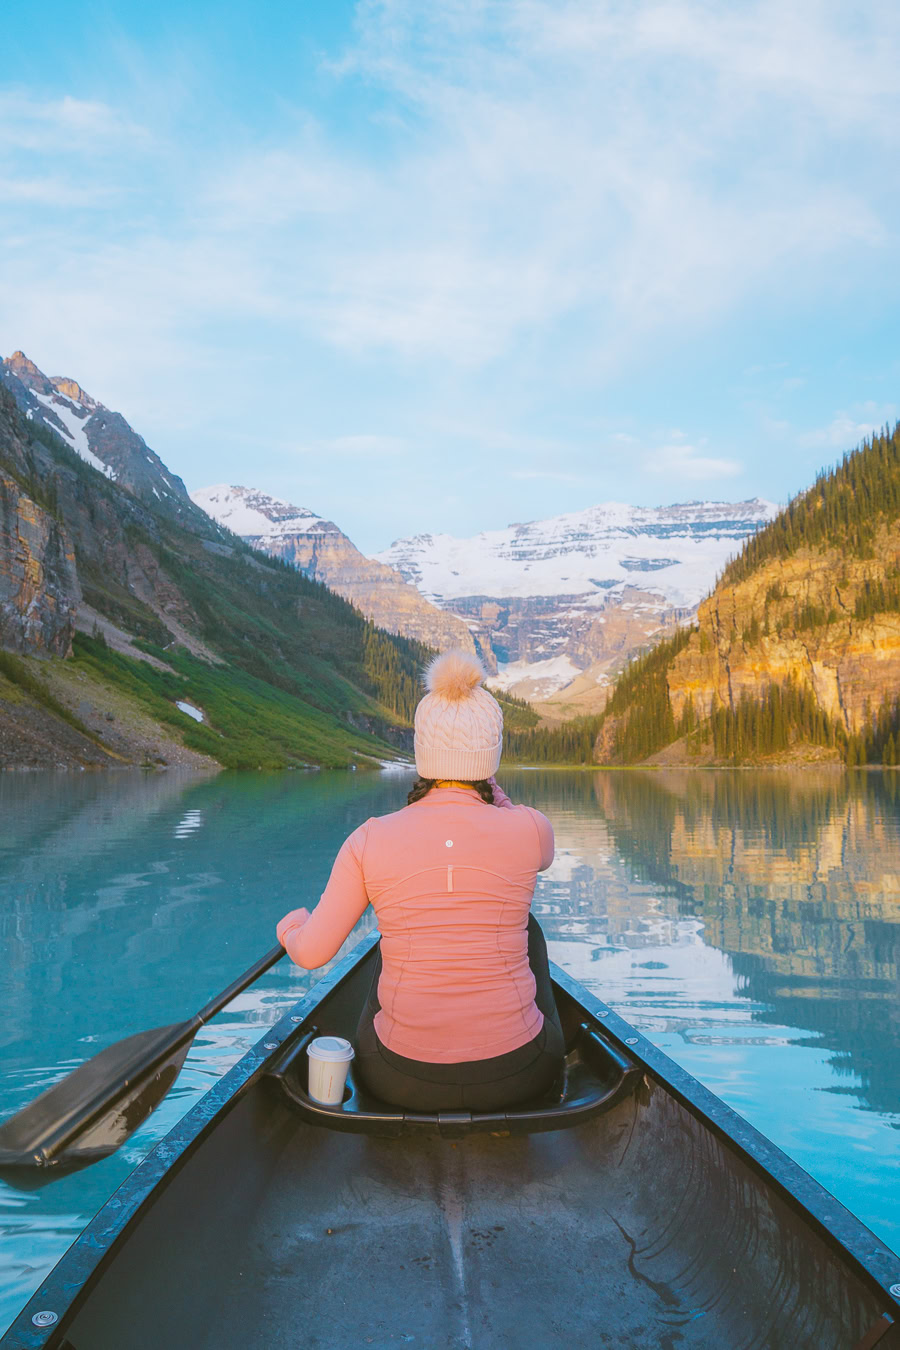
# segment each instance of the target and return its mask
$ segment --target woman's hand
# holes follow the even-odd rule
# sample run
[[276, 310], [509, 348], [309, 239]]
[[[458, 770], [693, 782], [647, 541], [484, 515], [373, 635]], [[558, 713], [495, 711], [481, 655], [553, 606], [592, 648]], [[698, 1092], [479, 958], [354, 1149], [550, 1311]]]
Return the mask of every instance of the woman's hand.
[[290, 912], [279, 921], [276, 930], [277, 941], [286, 948], [286, 940], [292, 931], [299, 930], [310, 919], [310, 912], [305, 908], [298, 908]]

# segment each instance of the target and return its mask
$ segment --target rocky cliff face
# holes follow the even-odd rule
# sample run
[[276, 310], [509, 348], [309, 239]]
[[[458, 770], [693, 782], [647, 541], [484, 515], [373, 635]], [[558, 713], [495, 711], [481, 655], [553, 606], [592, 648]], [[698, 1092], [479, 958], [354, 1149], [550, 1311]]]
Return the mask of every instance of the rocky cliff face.
[[[667, 678], [673, 712], [678, 720], [689, 697], [698, 716], [707, 717], [716, 706], [736, 706], [744, 695], [758, 700], [769, 684], [794, 678], [809, 683], [819, 707], [847, 731], [860, 732], [869, 712], [877, 710], [885, 696], [900, 691], [900, 613], [891, 611], [857, 619], [858, 600], [900, 566], [900, 525], [881, 529], [873, 560], [847, 558], [836, 550], [803, 551], [790, 558], [773, 560], [736, 585], [721, 585], [698, 609], [699, 630], [674, 661]], [[803, 625], [804, 613], [814, 621]]]
[[10, 393], [26, 419], [48, 428], [87, 463], [155, 509], [164, 513], [180, 524], [204, 532], [208, 527], [194, 506], [182, 481], [168, 469], [159, 457], [133, 429], [121, 414], [109, 409], [86, 393], [76, 381], [67, 377], [47, 377], [22, 351], [16, 351], [0, 364], [0, 385]]
[[[147, 548], [147, 540], [161, 543], [163, 522], [172, 518], [162, 507], [157, 515], [112, 476], [87, 460], [67, 440], [60, 438], [63, 450], [58, 454], [52, 439], [39, 439], [42, 428], [57, 429], [43, 419], [22, 417], [21, 401], [5, 375], [0, 385], [0, 646], [28, 655], [67, 655], [77, 627], [91, 631], [99, 613], [118, 622], [126, 646], [129, 634], [167, 641], [178, 635], [188, 646], [192, 640], [178, 622], [189, 609]], [[190, 505], [191, 511], [213, 540], [222, 537], [218, 527]]]
[[546, 698], [576, 682], [580, 690], [586, 670], [595, 684], [604, 685], [634, 650], [663, 635], [691, 616], [729, 557], [738, 552], [744, 539], [776, 513], [772, 504], [756, 499], [741, 503], [691, 503], [649, 510], [609, 503], [578, 512], [460, 539], [445, 535], [421, 535], [398, 541], [378, 557], [416, 585], [425, 598], [468, 623], [497, 686], [532, 699]]
[[0, 469], [0, 646], [19, 653], [69, 655], [81, 593], [75, 565], [74, 548], [68, 533], [57, 519], [25, 493], [19, 483]]
[[196, 505], [253, 547], [292, 563], [308, 576], [323, 583], [353, 603], [366, 616], [386, 631], [412, 638], [438, 650], [459, 647], [474, 651], [474, 643], [465, 623], [428, 602], [395, 569], [365, 557], [335, 524], [304, 508], [298, 507], [252, 489], [234, 485], [220, 485], [195, 491], [192, 496]]

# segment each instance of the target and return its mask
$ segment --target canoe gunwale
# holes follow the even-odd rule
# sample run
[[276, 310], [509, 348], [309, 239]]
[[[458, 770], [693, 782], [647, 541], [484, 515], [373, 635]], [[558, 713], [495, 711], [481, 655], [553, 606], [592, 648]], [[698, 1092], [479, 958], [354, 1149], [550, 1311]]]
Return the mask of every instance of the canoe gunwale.
[[[272, 1026], [151, 1150], [88, 1224], [32, 1296], [0, 1341], [0, 1350], [64, 1350], [67, 1328], [113, 1257], [118, 1243], [138, 1222], [232, 1106], [263, 1078], [276, 1076], [287, 1040], [304, 1037], [304, 1027], [320, 1004], [367, 957], [380, 938], [377, 929], [367, 935]], [[895, 1322], [900, 1323], [900, 1258], [813, 1178], [730, 1107], [571, 976], [551, 962], [551, 974], [556, 985], [602, 1027], [604, 1038], [672, 1097], [778, 1193], [852, 1268]], [[59, 1320], [51, 1327], [34, 1327], [31, 1318], [42, 1310], [54, 1310]]]

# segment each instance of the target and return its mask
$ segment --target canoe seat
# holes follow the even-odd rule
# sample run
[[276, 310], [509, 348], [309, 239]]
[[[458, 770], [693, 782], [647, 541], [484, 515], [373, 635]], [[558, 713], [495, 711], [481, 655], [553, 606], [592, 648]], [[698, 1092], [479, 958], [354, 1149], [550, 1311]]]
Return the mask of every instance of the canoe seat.
[[333, 1130], [393, 1137], [415, 1131], [455, 1138], [474, 1132], [521, 1134], [558, 1130], [574, 1127], [609, 1109], [634, 1091], [643, 1071], [603, 1035], [598, 1025], [584, 1021], [566, 1058], [564, 1077], [556, 1089], [539, 1100], [492, 1112], [448, 1111], [428, 1113], [410, 1111], [378, 1100], [355, 1081], [351, 1069], [341, 1106], [325, 1106], [311, 1099], [307, 1092], [307, 1045], [324, 1030], [313, 1027], [285, 1046], [284, 1054], [274, 1063], [267, 1077], [274, 1079], [283, 1095], [308, 1122]]

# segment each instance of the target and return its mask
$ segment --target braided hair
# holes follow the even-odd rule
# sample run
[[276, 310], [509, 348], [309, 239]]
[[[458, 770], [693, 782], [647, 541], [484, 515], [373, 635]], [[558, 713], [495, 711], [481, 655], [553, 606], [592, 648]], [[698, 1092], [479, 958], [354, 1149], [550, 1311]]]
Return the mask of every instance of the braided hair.
[[[424, 778], [418, 776], [408, 794], [407, 803], [411, 805], [425, 797], [438, 781], [443, 781], [432, 778]], [[465, 786], [474, 788], [485, 803], [490, 805], [494, 805], [493, 787], [490, 781], [485, 779], [467, 782]]]

